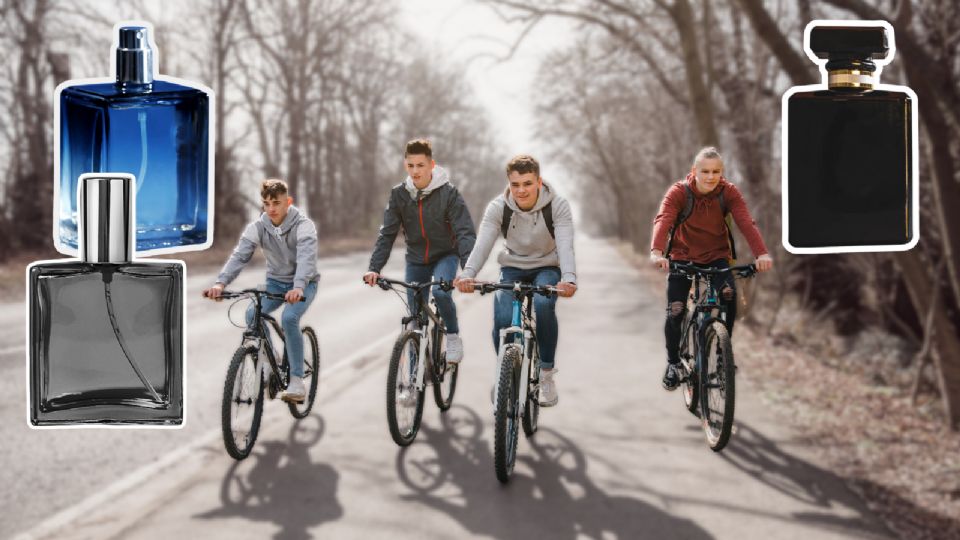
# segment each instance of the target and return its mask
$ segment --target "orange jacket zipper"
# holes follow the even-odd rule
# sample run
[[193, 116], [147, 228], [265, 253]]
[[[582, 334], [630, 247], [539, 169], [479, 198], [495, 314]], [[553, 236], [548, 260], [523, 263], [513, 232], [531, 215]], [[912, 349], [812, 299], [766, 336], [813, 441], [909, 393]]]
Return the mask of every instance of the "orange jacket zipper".
[[426, 235], [424, 223], [423, 218], [423, 206], [422, 199], [418, 199], [418, 208], [421, 231], [422, 236], [426, 242], [426, 246], [424, 258], [424, 264], [427, 264], [429, 260], [429, 251], [430, 245], [428, 237]]

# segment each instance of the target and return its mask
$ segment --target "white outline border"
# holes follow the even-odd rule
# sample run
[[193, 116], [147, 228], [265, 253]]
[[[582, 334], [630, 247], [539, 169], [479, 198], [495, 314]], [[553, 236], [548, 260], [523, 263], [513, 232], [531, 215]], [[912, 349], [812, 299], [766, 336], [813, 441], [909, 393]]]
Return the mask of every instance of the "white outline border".
[[[188, 390], [187, 377], [187, 342], [188, 338], [187, 305], [187, 267], [183, 261], [174, 259], [153, 260], [149, 259], [138, 259], [135, 253], [130, 262], [151, 265], [164, 265], [168, 263], [178, 263], [182, 270], [181, 298], [182, 322], [181, 340], [182, 420], [179, 425], [163, 425], [130, 423], [122, 424], [108, 424], [80, 423], [72, 425], [34, 425], [31, 420], [32, 394], [30, 380], [32, 370], [31, 357], [33, 346], [30, 335], [31, 327], [30, 310], [31, 306], [30, 273], [33, 266], [50, 263], [79, 262], [80, 258], [65, 258], [34, 261], [25, 268], [25, 300], [24, 304], [25, 314], [25, 352], [26, 368], [25, 372], [26, 394], [26, 422], [28, 427], [35, 430], [84, 429], [156, 429], [175, 430], [184, 428], [187, 423], [187, 394]], [[135, 176], [127, 173], [84, 173], [79, 178], [80, 183], [85, 177], [108, 178], [125, 178], [135, 184]], [[132, 190], [131, 224], [136, 228], [136, 190]], [[81, 194], [78, 188], [78, 209]], [[83, 238], [81, 232], [77, 239]]]
[[[154, 41], [154, 29], [152, 23], [140, 20], [123, 20], [113, 26], [113, 51], [119, 44], [119, 29], [124, 26], [143, 26], [148, 28], [148, 41], [154, 51], [153, 72], [154, 80], [173, 83], [198, 89], [207, 94], [209, 99], [208, 112], [208, 152], [207, 240], [201, 244], [159, 248], [137, 251], [135, 242], [135, 255], [151, 256], [205, 250], [212, 246], [214, 236], [215, 210], [214, 198], [215, 194], [215, 134], [216, 119], [215, 94], [212, 89], [198, 82], [159, 74], [160, 53]], [[117, 78], [113, 77], [71, 79], [58, 84], [55, 90], [53, 106], [54, 114], [54, 179], [52, 234], [55, 248], [59, 253], [69, 256], [78, 256], [78, 250], [62, 243], [59, 235], [60, 211], [60, 142], [61, 136], [60, 101], [62, 91], [67, 88], [81, 85], [115, 83]], [[110, 67], [111, 73], [116, 73], [116, 54], [111, 54]], [[109, 174], [108, 170], [97, 174]]]
[[808, 57], [817, 64], [822, 75], [821, 84], [795, 86], [789, 89], [782, 97], [781, 145], [782, 245], [791, 254], [810, 254], [907, 251], [916, 246], [920, 238], [919, 173], [919, 148], [918, 143], [919, 133], [917, 95], [910, 87], [886, 84], [876, 84], [876, 89], [906, 93], [910, 97], [912, 132], [911, 150], [913, 155], [911, 171], [912, 188], [911, 201], [913, 207], [912, 238], [904, 244], [859, 246], [797, 247], [789, 243], [788, 166], [788, 106], [790, 97], [795, 93], [828, 89], [826, 65], [828, 60], [818, 58], [810, 48], [810, 33], [813, 28], [819, 26], [846, 26], [850, 27], [883, 26], [887, 32], [889, 51], [885, 58], [875, 61], [877, 68], [875, 75], [879, 77], [883, 68], [893, 59], [896, 49], [893, 26], [888, 22], [881, 20], [838, 20], [818, 19], [807, 24], [804, 31], [804, 50]]

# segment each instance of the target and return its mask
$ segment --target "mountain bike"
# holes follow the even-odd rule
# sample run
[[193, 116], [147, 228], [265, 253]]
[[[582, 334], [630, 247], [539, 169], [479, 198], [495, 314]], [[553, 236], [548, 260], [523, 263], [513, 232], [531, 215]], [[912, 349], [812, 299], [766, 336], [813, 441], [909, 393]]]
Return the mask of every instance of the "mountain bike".
[[753, 277], [757, 271], [753, 264], [724, 268], [707, 268], [688, 263], [670, 262], [670, 270], [688, 277], [693, 281], [690, 298], [694, 303], [694, 309], [688, 312], [684, 319], [679, 350], [682, 392], [685, 405], [690, 412], [700, 417], [708, 445], [714, 451], [721, 451], [729, 441], [734, 421], [736, 368], [730, 335], [728, 331], [726, 307], [720, 302], [720, 284], [714, 284], [716, 276], [729, 272], [739, 279]]
[[533, 306], [533, 298], [535, 294], [550, 296], [557, 294], [557, 288], [548, 286], [519, 283], [477, 283], [474, 288], [484, 294], [500, 290], [509, 291], [513, 294], [511, 326], [500, 330], [496, 383], [494, 391], [494, 462], [497, 479], [502, 483], [508, 483], [515, 464], [519, 427], [522, 423], [524, 434], [530, 438], [537, 432], [540, 406], [539, 399], [541, 366], [536, 336], [536, 324]]
[[402, 318], [400, 334], [395, 343], [389, 364], [386, 395], [388, 424], [391, 436], [396, 444], [402, 447], [411, 444], [416, 437], [421, 423], [426, 385], [432, 384], [434, 400], [442, 413], [450, 409], [456, 389], [459, 364], [446, 362], [444, 324], [434, 302], [432, 306], [425, 300], [431, 286], [437, 285], [446, 292], [453, 289], [452, 283], [442, 280], [425, 283], [412, 283], [381, 277], [375, 282], [383, 289], [397, 292], [394, 285], [414, 290], [417, 301], [416, 313]]
[[[223, 440], [228, 454], [235, 459], [242, 460], [250, 454], [258, 435], [263, 407], [265, 386], [270, 400], [286, 389], [289, 382], [289, 364], [286, 350], [284, 333], [278, 321], [274, 317], [262, 312], [262, 300], [266, 298], [284, 300], [284, 295], [271, 293], [256, 289], [247, 289], [240, 291], [222, 291], [221, 298], [249, 299], [255, 303], [254, 327], [245, 329], [240, 346], [236, 350], [229, 364], [222, 398], [221, 417]], [[308, 326], [301, 328], [305, 342], [304, 353], [304, 382], [306, 397], [302, 403], [287, 402], [291, 415], [298, 419], [306, 418], [312, 408], [316, 397], [320, 363], [318, 339], [314, 330]], [[284, 345], [281, 355], [275, 351], [270, 335], [270, 327]]]

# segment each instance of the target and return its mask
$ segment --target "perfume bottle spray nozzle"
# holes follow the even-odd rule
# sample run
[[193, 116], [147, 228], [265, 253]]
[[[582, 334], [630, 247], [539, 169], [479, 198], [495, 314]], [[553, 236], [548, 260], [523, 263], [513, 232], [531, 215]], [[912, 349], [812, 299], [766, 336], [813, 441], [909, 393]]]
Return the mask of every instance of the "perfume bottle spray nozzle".
[[118, 84], [124, 85], [128, 84], [139, 85], [152, 83], [154, 79], [154, 49], [151, 43], [148, 26], [124, 26], [119, 29], [116, 51], [116, 79]]
[[82, 261], [92, 263], [123, 263], [130, 262], [134, 251], [134, 224], [132, 212], [133, 180], [131, 176], [103, 175], [82, 176], [80, 184], [79, 218], [80, 238], [80, 257]]

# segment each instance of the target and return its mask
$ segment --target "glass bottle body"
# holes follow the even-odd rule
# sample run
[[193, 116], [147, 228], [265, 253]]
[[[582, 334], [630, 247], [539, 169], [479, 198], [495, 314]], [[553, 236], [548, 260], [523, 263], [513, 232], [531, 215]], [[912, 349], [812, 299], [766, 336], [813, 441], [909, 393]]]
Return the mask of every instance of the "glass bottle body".
[[109, 82], [66, 86], [59, 91], [59, 158], [56, 239], [61, 252], [70, 253], [77, 248], [77, 189], [79, 175], [92, 172], [122, 172], [134, 175], [137, 181], [136, 248], [138, 252], [166, 252], [205, 247], [210, 239], [208, 216], [209, 190], [209, 116], [210, 96], [203, 90], [163, 80], [141, 85], [121, 85]]
[[33, 263], [28, 269], [30, 354], [30, 422], [35, 426], [90, 424], [139, 424], [177, 426], [183, 423], [183, 264], [178, 261], [135, 262], [116, 264], [94, 264], [71, 260]]
[[821, 248], [826, 247], [877, 248], [906, 246], [915, 240], [913, 194], [913, 102], [907, 93], [891, 90], [853, 91], [838, 89], [824, 89], [794, 93], [788, 100], [788, 172], [788, 243], [795, 248]]

